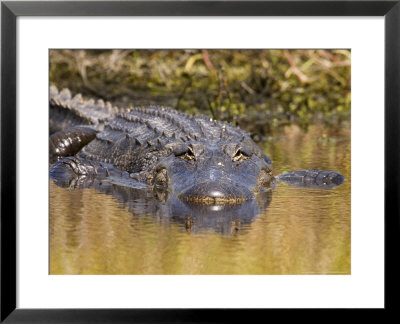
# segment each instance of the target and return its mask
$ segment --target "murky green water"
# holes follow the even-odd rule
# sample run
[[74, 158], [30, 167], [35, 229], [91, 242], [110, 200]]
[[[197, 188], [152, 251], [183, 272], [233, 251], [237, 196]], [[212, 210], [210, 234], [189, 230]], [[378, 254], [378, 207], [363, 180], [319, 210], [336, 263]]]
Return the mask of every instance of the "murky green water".
[[235, 217], [235, 211], [221, 207], [212, 207], [200, 218], [189, 212], [179, 215], [171, 215], [168, 205], [155, 202], [148, 192], [109, 187], [75, 190], [69, 190], [58, 187], [50, 180], [50, 274], [350, 274], [351, 264], [351, 231], [350, 204], [351, 198], [350, 159], [350, 130], [329, 131], [313, 125], [306, 134], [293, 125], [276, 137], [271, 138], [261, 144], [267, 155], [273, 159], [274, 174], [303, 169], [328, 169], [341, 172], [347, 180], [341, 186], [333, 189], [302, 188], [279, 184], [268, 197], [267, 202], [258, 209], [249, 211], [249, 217]]

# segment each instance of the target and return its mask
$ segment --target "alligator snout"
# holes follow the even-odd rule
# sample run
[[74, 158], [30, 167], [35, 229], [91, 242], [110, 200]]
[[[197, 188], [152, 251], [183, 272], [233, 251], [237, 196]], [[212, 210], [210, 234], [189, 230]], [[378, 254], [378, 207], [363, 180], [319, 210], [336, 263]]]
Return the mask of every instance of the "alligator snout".
[[179, 195], [179, 198], [184, 201], [196, 203], [211, 204], [240, 204], [247, 200], [252, 198], [253, 194], [246, 188], [242, 186], [235, 185], [231, 183], [223, 182], [206, 182], [204, 183], [199, 183], [188, 189]]

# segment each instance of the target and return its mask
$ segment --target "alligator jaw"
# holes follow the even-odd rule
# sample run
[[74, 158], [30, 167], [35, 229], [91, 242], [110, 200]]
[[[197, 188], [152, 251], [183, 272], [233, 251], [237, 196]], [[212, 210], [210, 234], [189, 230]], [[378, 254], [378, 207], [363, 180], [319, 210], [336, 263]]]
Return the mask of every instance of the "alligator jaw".
[[241, 204], [246, 201], [253, 198], [253, 194], [245, 187], [228, 182], [224, 181], [213, 181], [207, 182], [198, 183], [186, 190], [182, 193], [178, 195], [179, 199], [186, 202], [198, 204], [215, 205], [223, 205], [228, 204], [233, 205]]

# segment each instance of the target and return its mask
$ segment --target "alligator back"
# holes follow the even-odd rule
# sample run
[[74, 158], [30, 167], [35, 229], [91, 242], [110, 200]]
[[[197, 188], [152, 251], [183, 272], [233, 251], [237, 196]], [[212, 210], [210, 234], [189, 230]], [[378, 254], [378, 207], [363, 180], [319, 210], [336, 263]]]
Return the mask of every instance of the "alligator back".
[[[108, 163], [113, 165], [124, 171], [133, 172], [140, 172], [148, 169], [162, 156], [166, 156], [173, 150], [199, 143], [216, 145], [233, 141], [241, 143], [269, 163], [271, 162], [251, 139], [248, 133], [228, 123], [214, 120], [205, 116], [193, 116], [169, 108], [154, 106], [140, 107], [129, 109], [123, 109], [115, 107], [101, 100], [83, 100], [81, 95], [72, 96], [67, 88], [59, 92], [55, 86], [50, 88], [50, 133], [62, 130], [60, 136], [52, 136], [59, 143], [72, 140], [77, 137], [82, 145], [82, 139], [81, 133], [84, 129], [80, 128], [76, 136], [71, 136], [67, 130], [77, 126], [90, 125], [98, 132], [95, 137], [87, 146], [79, 145], [79, 149], [84, 146], [77, 156], [85, 159]], [[57, 143], [55, 153], [54, 161], [66, 155], [57, 153], [61, 150]], [[92, 133], [88, 132], [85, 137], [91, 138]], [[72, 150], [68, 146], [67, 152]]]
[[116, 166], [122, 170], [130, 172], [140, 172], [147, 169], [161, 157], [170, 154], [171, 150], [177, 150], [181, 147], [186, 149], [189, 144], [204, 143], [210, 144], [222, 141], [227, 142], [232, 141], [243, 142], [247, 145], [251, 145], [253, 150], [257, 152], [262, 156], [262, 152], [254, 143], [246, 132], [228, 123], [213, 120], [204, 116], [194, 116], [185, 114], [169, 108], [151, 106], [134, 108], [126, 112], [117, 114], [106, 122], [102, 131], [98, 133], [93, 141], [82, 149], [79, 156], [84, 158], [108, 163]]

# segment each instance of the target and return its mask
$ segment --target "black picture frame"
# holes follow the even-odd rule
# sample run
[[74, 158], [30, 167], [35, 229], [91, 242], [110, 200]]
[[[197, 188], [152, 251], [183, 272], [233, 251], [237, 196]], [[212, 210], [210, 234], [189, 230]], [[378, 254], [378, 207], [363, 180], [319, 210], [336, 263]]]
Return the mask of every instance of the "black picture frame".
[[[80, 323], [99, 322], [104, 323], [155, 322], [233, 322], [238, 320], [240, 314], [250, 318], [265, 318], [267, 310], [243, 309], [230, 310], [224, 309], [205, 310], [185, 309], [24, 309], [16, 308], [17, 295], [16, 290], [16, 193], [17, 189], [16, 178], [16, 42], [17, 38], [16, 19], [20, 16], [384, 16], [385, 23], [385, 206], [385, 313], [397, 310], [396, 297], [399, 286], [399, 276], [394, 265], [399, 253], [399, 231], [400, 227], [399, 214], [399, 161], [400, 149], [399, 145], [400, 69], [400, 0], [390, 1], [261, 1], [131, 1], [125, 2], [99, 1], [81, 2], [55, 1], [21, 2], [5, 1], [1, 3], [1, 241], [1, 322], [10, 323]], [[365, 158], [372, 165], [374, 150], [371, 147], [371, 156]], [[371, 167], [371, 188], [373, 188], [374, 175]], [[383, 310], [378, 310], [381, 317]]]

